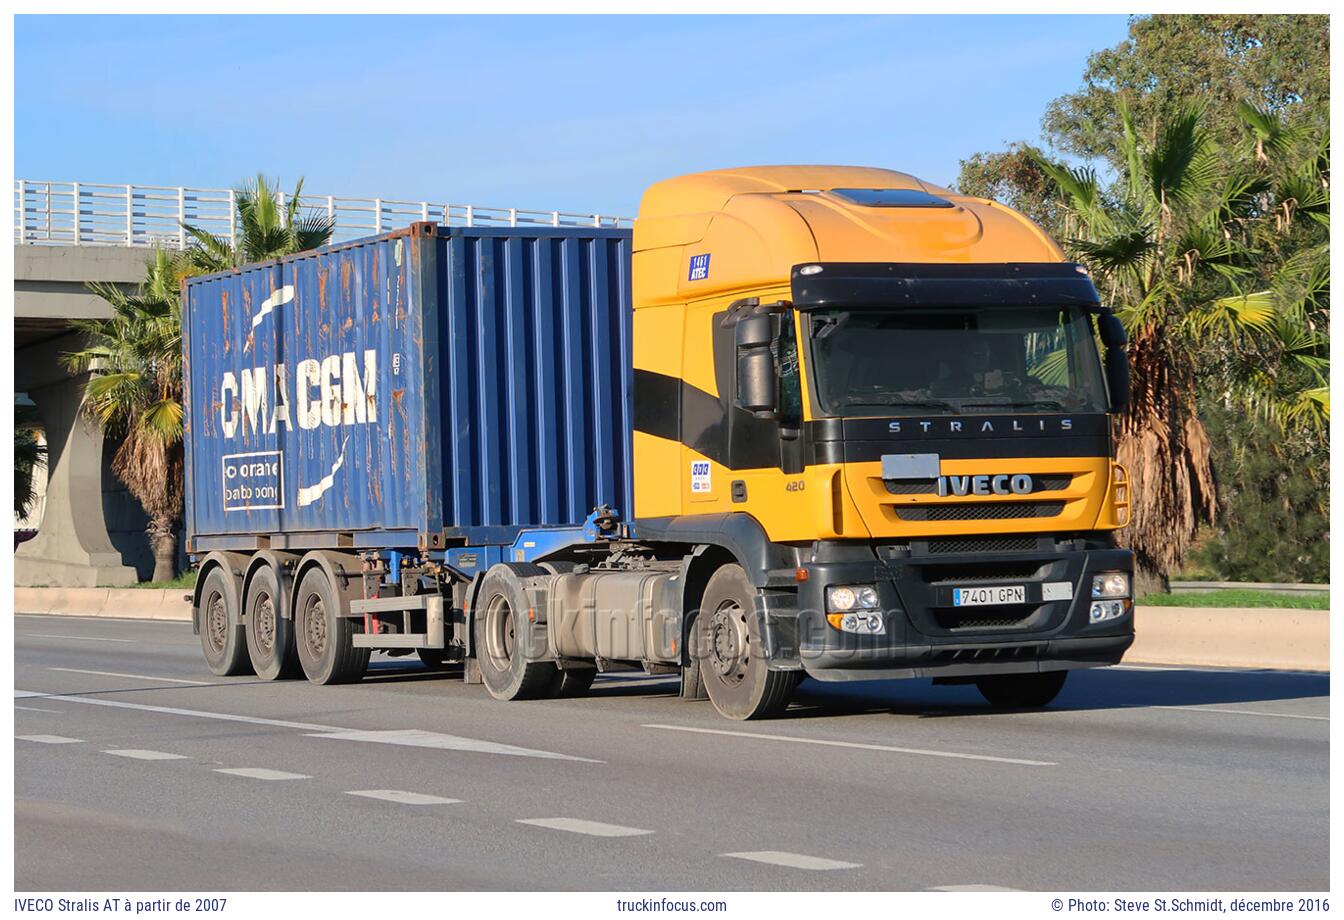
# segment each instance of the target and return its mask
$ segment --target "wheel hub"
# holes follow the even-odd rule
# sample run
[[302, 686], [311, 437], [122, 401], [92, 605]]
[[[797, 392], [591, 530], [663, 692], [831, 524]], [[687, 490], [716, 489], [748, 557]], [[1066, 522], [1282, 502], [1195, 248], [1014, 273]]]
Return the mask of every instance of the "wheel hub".
[[513, 658], [515, 642], [514, 622], [511, 606], [505, 597], [495, 597], [487, 612], [487, 649], [492, 659], [502, 665], [507, 665]]
[[726, 683], [737, 684], [745, 677], [749, 653], [749, 645], [746, 630], [746, 615], [739, 607], [730, 604], [715, 612], [710, 623], [709, 659], [712, 670]]
[[327, 635], [327, 628], [324, 603], [320, 597], [312, 596], [306, 606], [305, 629], [305, 642], [312, 657], [317, 660], [324, 653]]
[[270, 595], [263, 595], [260, 599], [252, 612], [253, 624], [253, 631], [257, 646], [263, 651], [268, 653], [274, 648], [276, 627], [274, 606]]
[[207, 635], [213, 649], [218, 652], [225, 649], [227, 637], [228, 621], [226, 606], [222, 595], [215, 593], [210, 596], [206, 611], [206, 627]]

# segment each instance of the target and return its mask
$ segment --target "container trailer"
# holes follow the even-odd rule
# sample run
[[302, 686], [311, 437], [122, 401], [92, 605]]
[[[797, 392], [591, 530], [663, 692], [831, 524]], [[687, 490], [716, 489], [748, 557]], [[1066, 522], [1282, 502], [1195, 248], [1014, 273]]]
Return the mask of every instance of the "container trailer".
[[1133, 640], [1132, 555], [1113, 540], [1130, 515], [1129, 477], [1114, 459], [1112, 421], [1129, 397], [1124, 330], [1081, 267], [1019, 212], [881, 168], [780, 166], [712, 171], [659, 182], [645, 193], [633, 230], [571, 227], [503, 228], [414, 224], [402, 230], [186, 281], [183, 300], [187, 548], [198, 565], [193, 622], [213, 673], [300, 676], [321, 684], [360, 680], [372, 651], [419, 656], [430, 668], [460, 661], [465, 679], [503, 700], [582, 694], [599, 672], [617, 668], [679, 674], [683, 698], [708, 700], [728, 719], [778, 715], [803, 677], [832, 681], [928, 677], [939, 683], [972, 683], [996, 706], [1043, 706], [1056, 697], [1070, 669], [1116, 664]]

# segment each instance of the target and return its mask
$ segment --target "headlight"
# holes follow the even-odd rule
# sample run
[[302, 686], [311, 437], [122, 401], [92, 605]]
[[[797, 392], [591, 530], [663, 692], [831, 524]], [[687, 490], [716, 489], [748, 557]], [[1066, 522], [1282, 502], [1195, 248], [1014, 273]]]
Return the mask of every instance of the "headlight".
[[1104, 598], [1130, 598], [1130, 579], [1128, 573], [1122, 572], [1108, 572], [1092, 576], [1092, 595], [1093, 599]]
[[1119, 618], [1126, 613], [1131, 602], [1125, 598], [1121, 600], [1112, 600], [1094, 601], [1091, 605], [1089, 616], [1089, 622], [1093, 624]]
[[826, 590], [826, 606], [828, 612], [845, 612], [853, 610], [870, 610], [878, 608], [879, 601], [875, 585], [843, 585], [841, 586], [829, 586]]

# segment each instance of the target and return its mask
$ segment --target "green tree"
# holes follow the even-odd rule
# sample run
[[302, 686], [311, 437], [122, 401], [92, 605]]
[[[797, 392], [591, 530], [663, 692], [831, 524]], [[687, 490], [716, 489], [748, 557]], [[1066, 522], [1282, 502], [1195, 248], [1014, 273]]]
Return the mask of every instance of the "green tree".
[[38, 441], [37, 432], [40, 428], [40, 422], [35, 407], [31, 405], [16, 405], [14, 417], [14, 452], [15, 474], [14, 509], [15, 517], [24, 518], [31, 512], [37, 496], [34, 481], [36, 471], [45, 467], [47, 455], [45, 446]]
[[[1263, 250], [1289, 229], [1276, 215], [1292, 211], [1282, 179], [1246, 161], [1229, 168], [1205, 125], [1205, 108], [1187, 104], [1142, 137], [1123, 103], [1120, 107], [1119, 176], [1112, 186], [1103, 186], [1092, 168], [1071, 168], [1033, 150], [1033, 157], [1061, 192], [1075, 234], [1064, 243], [1073, 256], [1092, 270], [1104, 301], [1114, 306], [1129, 330], [1134, 387], [1131, 404], [1121, 418], [1117, 458], [1130, 469], [1135, 496], [1134, 519], [1123, 535], [1135, 553], [1143, 591], [1157, 588], [1188, 551], [1201, 524], [1212, 524], [1218, 507], [1210, 439], [1199, 416], [1199, 381], [1214, 355], [1226, 374], [1226, 401], [1258, 408], [1275, 421], [1322, 429], [1328, 414], [1323, 329], [1313, 333], [1310, 310], [1293, 300], [1288, 279], [1264, 289]], [[1311, 174], [1313, 160], [1285, 168], [1283, 175]]]
[[186, 252], [193, 275], [225, 271], [246, 264], [274, 259], [326, 245], [331, 239], [335, 222], [325, 214], [301, 214], [299, 202], [304, 180], [299, 179], [292, 194], [288, 195], [281, 204], [278, 181], [269, 180], [259, 173], [255, 180], [235, 193], [237, 237], [236, 245], [225, 238], [188, 224], [183, 225], [194, 243]]
[[65, 356], [68, 365], [74, 372], [92, 372], [86, 388], [85, 407], [107, 434], [120, 441], [112, 460], [112, 470], [146, 511], [149, 521], [147, 529], [155, 561], [153, 581], [166, 581], [174, 577], [183, 499], [181, 312], [178, 286], [183, 274], [183, 259], [157, 249], [143, 281], [133, 293], [103, 282], [88, 286], [114, 310], [111, 320], [77, 320], [74, 327], [85, 335], [85, 348]]
[[1088, 160], [1104, 160], [1117, 169], [1123, 166], [1120, 152], [1123, 133], [1121, 106], [1129, 107], [1132, 122], [1146, 131], [1192, 99], [1206, 103], [1204, 127], [1216, 145], [1230, 150], [1245, 134], [1236, 109], [1245, 100], [1297, 122], [1324, 125], [1328, 117], [1329, 83], [1329, 17], [1325, 15], [1157, 15], [1132, 18], [1127, 40], [1090, 56], [1080, 89], [1049, 104], [1042, 123], [1051, 146]]

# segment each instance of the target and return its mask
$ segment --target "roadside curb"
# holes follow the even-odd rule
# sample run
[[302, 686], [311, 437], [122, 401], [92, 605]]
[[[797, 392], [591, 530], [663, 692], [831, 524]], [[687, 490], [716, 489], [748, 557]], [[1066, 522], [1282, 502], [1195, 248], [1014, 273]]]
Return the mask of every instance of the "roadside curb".
[[14, 592], [14, 610], [19, 613], [139, 619], [160, 619], [189, 622], [192, 618], [192, 607], [183, 597], [191, 592], [187, 588], [164, 589], [102, 588], [45, 588], [15, 587]]

